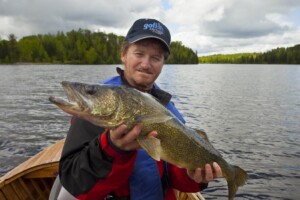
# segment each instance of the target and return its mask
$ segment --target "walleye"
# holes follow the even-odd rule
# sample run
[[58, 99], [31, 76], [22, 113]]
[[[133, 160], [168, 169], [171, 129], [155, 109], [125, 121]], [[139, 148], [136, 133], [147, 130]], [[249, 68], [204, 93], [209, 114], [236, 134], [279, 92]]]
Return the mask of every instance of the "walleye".
[[[248, 177], [246, 172], [238, 166], [231, 165], [224, 160], [220, 154], [211, 144], [207, 139], [204, 132], [195, 130], [187, 127], [175, 116], [154, 98], [149, 94], [141, 92], [133, 88], [125, 86], [105, 85], [93, 85], [75, 82], [71, 82], [63, 81], [62, 85], [69, 100], [57, 97], [50, 97], [49, 100], [67, 113], [77, 116], [90, 122], [98, 126], [110, 129], [125, 123], [129, 129], [138, 123], [142, 123], [144, 127], [141, 134], [138, 136], [137, 140], [140, 145], [153, 159], [158, 160], [162, 159], [179, 167], [193, 170], [199, 167], [204, 168], [206, 163], [211, 164], [216, 161], [222, 169], [223, 175], [227, 182], [229, 192], [228, 199], [233, 200], [239, 186], [244, 185]], [[148, 136], [148, 133], [154, 130], [159, 134], [155, 137]]]

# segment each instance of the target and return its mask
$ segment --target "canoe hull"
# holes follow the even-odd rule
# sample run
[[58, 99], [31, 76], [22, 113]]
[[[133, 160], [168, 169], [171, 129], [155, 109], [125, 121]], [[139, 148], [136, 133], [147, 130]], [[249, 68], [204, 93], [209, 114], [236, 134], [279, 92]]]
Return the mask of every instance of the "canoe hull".
[[58, 162], [60, 158], [64, 140], [61, 140], [56, 143], [46, 148], [42, 151], [29, 159], [12, 170], [0, 178], [0, 200], [31, 200], [48, 199], [53, 183], [55, 179], [58, 174]]

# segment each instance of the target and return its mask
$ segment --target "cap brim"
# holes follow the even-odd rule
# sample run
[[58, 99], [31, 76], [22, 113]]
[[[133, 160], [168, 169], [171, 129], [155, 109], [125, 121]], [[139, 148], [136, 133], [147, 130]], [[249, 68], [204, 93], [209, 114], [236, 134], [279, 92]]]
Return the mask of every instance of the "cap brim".
[[157, 39], [161, 41], [165, 46], [169, 53], [170, 53], [170, 49], [169, 46], [162, 38], [153, 36], [154, 35], [138, 35], [140, 36], [133, 37], [129, 39], [126, 40], [130, 43], [134, 43], [141, 40], [151, 38]]

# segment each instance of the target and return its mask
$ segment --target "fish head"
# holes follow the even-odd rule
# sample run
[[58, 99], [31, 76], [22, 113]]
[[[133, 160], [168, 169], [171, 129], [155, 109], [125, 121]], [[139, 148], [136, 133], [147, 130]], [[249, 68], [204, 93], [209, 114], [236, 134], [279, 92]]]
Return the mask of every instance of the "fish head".
[[108, 85], [94, 85], [76, 82], [62, 81], [62, 85], [66, 95], [67, 95], [67, 99], [56, 97], [50, 96], [49, 100], [60, 108], [67, 113], [87, 120], [97, 125], [108, 126], [105, 122], [110, 120], [114, 117], [119, 106], [119, 95], [114, 86]]

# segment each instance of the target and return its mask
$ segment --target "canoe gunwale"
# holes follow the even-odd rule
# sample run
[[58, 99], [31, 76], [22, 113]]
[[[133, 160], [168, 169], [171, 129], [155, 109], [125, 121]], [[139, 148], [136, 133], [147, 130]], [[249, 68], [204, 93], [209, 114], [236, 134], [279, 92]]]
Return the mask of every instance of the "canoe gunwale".
[[10, 171], [0, 178], [0, 189], [9, 184], [17, 179], [21, 178], [35, 178], [52, 177], [56, 177], [58, 173], [58, 164], [61, 154], [62, 149], [64, 142], [64, 138], [56, 143], [46, 148], [42, 151], [27, 160], [15, 168]]

